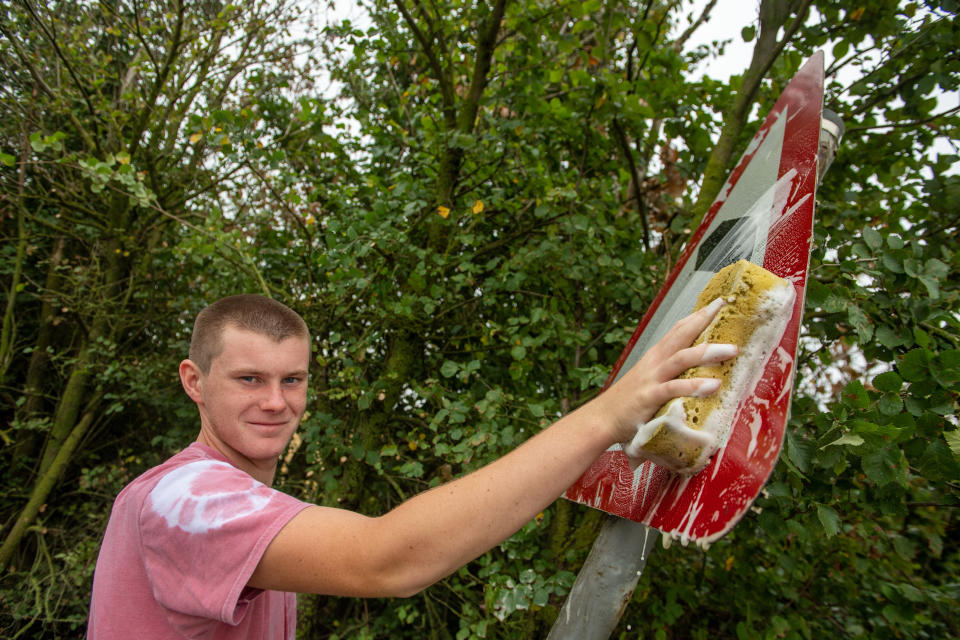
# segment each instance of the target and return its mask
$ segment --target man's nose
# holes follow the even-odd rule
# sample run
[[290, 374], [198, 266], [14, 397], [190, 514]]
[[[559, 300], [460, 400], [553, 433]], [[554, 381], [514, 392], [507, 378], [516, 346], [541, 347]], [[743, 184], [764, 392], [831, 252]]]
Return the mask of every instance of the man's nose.
[[286, 402], [280, 384], [271, 384], [266, 386], [260, 400], [260, 409], [267, 411], [282, 411], [286, 406]]

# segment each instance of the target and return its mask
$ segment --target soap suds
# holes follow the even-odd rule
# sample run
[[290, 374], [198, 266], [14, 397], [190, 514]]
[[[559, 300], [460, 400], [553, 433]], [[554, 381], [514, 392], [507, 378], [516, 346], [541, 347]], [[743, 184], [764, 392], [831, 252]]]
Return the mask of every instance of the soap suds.
[[725, 360], [738, 354], [738, 349], [736, 345], [720, 344], [710, 343], [707, 347], [703, 358], [710, 361], [717, 360]]
[[691, 397], [701, 398], [709, 395], [717, 391], [721, 385], [721, 381], [717, 379], [707, 379], [700, 383], [691, 395]]

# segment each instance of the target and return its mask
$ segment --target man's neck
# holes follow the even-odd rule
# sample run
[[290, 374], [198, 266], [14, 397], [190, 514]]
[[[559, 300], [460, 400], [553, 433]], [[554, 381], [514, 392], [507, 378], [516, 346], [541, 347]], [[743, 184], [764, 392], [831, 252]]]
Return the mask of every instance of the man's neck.
[[271, 486], [275, 476], [278, 460], [253, 460], [245, 456], [211, 436], [207, 430], [202, 428], [195, 441], [216, 451], [235, 467], [245, 472], [256, 480], [267, 486]]

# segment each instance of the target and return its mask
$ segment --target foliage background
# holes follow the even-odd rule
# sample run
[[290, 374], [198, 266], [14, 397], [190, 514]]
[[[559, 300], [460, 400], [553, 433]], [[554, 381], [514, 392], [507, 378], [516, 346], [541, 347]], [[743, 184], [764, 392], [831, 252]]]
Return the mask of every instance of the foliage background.
[[[11, 637], [81, 637], [93, 567], [111, 501], [123, 484], [193, 439], [197, 422], [175, 379], [193, 315], [208, 301], [239, 291], [267, 292], [301, 311], [313, 330], [316, 356], [310, 411], [277, 479], [279, 488], [315, 502], [379, 514], [414, 493], [480, 466], [593, 396], [755, 127], [799, 65], [818, 48], [828, 52], [827, 105], [845, 118], [848, 134], [818, 194], [816, 242], [792, 416], [782, 457], [756, 510], [707, 552], [674, 547], [656, 552], [615, 635], [648, 638], [940, 638], [960, 635], [957, 530], [960, 452], [956, 419], [959, 357], [956, 142], [960, 38], [955, 1], [764, 0], [744, 11], [741, 37], [755, 47], [750, 67], [726, 82], [710, 77], [710, 63], [725, 44], [692, 47], [688, 38], [717, 5], [655, 0], [366, 2], [372, 26], [312, 27], [304, 6], [283, 3], [16, 1], [0, 8], [0, 220], [2, 456], [0, 634]], [[414, 599], [364, 600], [301, 597], [300, 633], [305, 638], [544, 638], [601, 523], [600, 514], [560, 500], [508, 541]]]

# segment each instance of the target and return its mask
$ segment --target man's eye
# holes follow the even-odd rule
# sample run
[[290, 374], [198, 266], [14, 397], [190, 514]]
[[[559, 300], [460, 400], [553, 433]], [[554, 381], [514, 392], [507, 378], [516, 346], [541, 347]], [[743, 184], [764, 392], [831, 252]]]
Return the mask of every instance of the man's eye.
[[284, 383], [288, 385], [295, 385], [301, 382], [303, 378], [297, 377], [295, 377], [291, 376], [293, 377], [288, 377], [283, 380]]
[[239, 378], [242, 382], [249, 383], [255, 383], [258, 379], [254, 376], [240, 376]]

